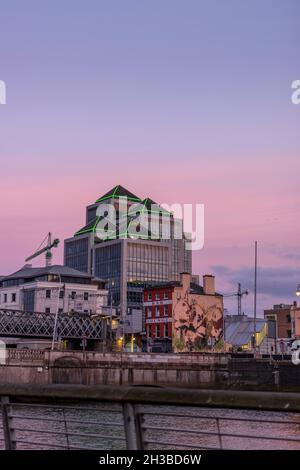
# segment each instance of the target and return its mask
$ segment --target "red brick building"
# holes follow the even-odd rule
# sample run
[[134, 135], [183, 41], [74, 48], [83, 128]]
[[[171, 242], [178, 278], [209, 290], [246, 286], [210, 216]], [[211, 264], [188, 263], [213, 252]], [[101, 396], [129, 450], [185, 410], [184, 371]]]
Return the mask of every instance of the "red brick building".
[[276, 338], [292, 338], [292, 329], [291, 310], [293, 306], [291, 305], [280, 304], [278, 305], [274, 305], [273, 309], [264, 310], [264, 317], [270, 320], [276, 320]]
[[272, 309], [264, 310], [264, 317], [270, 320], [274, 320], [276, 323], [276, 338], [283, 338], [283, 339], [299, 337], [300, 333], [300, 311], [296, 301], [294, 303], [289, 305], [283, 304], [274, 305]]
[[143, 308], [146, 336], [149, 349], [155, 341], [162, 344], [156, 344], [157, 349], [161, 348], [164, 352], [168, 352], [172, 350], [172, 295], [174, 288], [174, 284], [180, 284], [175, 282], [169, 282], [162, 285], [153, 286], [144, 290]]
[[186, 352], [197, 351], [212, 347], [221, 338], [223, 329], [223, 297], [215, 291], [214, 276], [209, 275], [203, 276], [203, 287], [192, 282], [191, 275], [187, 273], [182, 273], [180, 281], [162, 283], [146, 288], [143, 294], [144, 329], [146, 333], [147, 350], [154, 352]]

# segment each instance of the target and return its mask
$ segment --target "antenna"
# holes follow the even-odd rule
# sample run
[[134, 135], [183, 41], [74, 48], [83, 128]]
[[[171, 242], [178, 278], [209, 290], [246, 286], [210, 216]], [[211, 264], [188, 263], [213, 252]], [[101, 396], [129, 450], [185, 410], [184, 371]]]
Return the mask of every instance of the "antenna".
[[241, 287], [241, 283], [238, 283], [238, 288], [237, 292], [230, 294], [223, 294], [223, 297], [237, 297], [238, 309], [238, 315], [241, 315], [242, 313], [242, 297], [249, 294], [248, 290], [244, 290], [242, 291]]
[[257, 305], [257, 241], [255, 241], [255, 258], [254, 277], [254, 350], [256, 347], [256, 323]]

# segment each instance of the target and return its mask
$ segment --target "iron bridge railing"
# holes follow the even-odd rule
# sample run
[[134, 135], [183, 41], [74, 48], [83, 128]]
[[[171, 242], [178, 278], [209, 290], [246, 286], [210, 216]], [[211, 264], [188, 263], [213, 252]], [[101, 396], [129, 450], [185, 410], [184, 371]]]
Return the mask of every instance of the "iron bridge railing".
[[[0, 309], [0, 336], [6, 336], [52, 338], [54, 329], [55, 314], [32, 312], [25, 312], [14, 310]], [[106, 321], [103, 319], [91, 319], [89, 315], [76, 313], [69, 314], [59, 313], [57, 321], [57, 325], [56, 336], [65, 339], [80, 339], [84, 337], [96, 340], [105, 339], [106, 335]]]
[[0, 428], [0, 447], [10, 450], [23, 449], [35, 449], [138, 450], [192, 449], [196, 450], [213, 449], [275, 449], [300, 450], [300, 398], [298, 394], [289, 393], [249, 392], [232, 392], [231, 399], [227, 392], [217, 391], [166, 389], [158, 389], [151, 387], [90, 387], [65, 385], [61, 386], [0, 386], [2, 421]]

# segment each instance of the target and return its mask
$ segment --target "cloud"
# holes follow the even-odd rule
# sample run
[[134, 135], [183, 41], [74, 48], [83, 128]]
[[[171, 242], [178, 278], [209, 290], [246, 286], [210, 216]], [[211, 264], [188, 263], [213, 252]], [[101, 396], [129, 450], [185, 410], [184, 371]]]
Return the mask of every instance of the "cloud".
[[[300, 269], [298, 268], [287, 266], [282, 266], [278, 267], [268, 267], [258, 268], [257, 277], [257, 292], [277, 298], [294, 298], [297, 285], [300, 283]], [[254, 268], [244, 267], [234, 269], [221, 265], [217, 265], [213, 267], [213, 272], [218, 276], [234, 286], [239, 282], [242, 284], [243, 288], [253, 292], [254, 288]]]

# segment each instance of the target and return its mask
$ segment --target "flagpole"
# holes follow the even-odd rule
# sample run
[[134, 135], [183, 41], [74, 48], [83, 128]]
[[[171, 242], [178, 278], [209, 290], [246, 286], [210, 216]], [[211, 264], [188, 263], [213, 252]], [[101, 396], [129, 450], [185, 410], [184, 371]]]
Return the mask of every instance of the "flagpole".
[[255, 260], [254, 279], [254, 350], [256, 350], [256, 327], [257, 307], [257, 241], [255, 241]]

